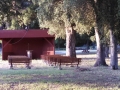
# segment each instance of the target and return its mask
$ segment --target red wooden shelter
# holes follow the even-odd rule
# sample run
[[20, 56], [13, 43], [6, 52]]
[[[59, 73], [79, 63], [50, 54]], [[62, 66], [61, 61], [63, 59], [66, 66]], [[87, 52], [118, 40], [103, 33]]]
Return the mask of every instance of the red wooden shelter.
[[32, 50], [32, 59], [39, 59], [40, 57], [40, 55], [48, 54], [49, 55], [53, 55], [55, 52], [54, 43], [55, 37], [48, 34], [47, 31], [49, 30], [44, 30], [40, 29], [42, 30], [0, 30], [0, 38], [2, 41], [2, 58], [3, 60], [7, 60], [8, 55], [27, 55], [27, 50]]

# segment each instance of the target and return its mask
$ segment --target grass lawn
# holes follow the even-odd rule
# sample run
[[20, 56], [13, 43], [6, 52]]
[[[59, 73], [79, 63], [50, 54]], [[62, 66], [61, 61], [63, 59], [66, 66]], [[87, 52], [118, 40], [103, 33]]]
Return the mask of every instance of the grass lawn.
[[[0, 90], [120, 90], [120, 69], [116, 70], [111, 70], [110, 67], [93, 67], [95, 60], [93, 59], [84, 59], [81, 64], [78, 70], [76, 67], [63, 66], [63, 70], [58, 70], [58, 68], [50, 67], [51, 66], [46, 66], [38, 67], [42, 65], [41, 64], [36, 62], [37, 61], [32, 62], [35, 64], [35, 63], [39, 64], [35, 67], [29, 70], [23, 67], [12, 70], [8, 69], [0, 69]], [[107, 64], [109, 65], [109, 60], [107, 60]], [[119, 64], [120, 66], [120, 63]]]

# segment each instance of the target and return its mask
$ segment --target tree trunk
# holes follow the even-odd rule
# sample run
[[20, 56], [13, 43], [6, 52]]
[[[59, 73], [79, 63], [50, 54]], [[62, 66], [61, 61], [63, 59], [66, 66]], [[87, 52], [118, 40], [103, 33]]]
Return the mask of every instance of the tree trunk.
[[57, 42], [58, 40], [57, 44], [58, 50], [60, 49], [60, 45], [59, 41], [60, 41], [58, 37]]
[[105, 45], [105, 57], [107, 57], [108, 59], [109, 55], [109, 49], [108, 45]]
[[110, 59], [110, 65], [113, 70], [119, 69], [118, 68], [118, 63], [117, 50], [117, 42], [114, 36], [112, 29], [110, 29], [110, 57], [111, 61]]
[[68, 27], [67, 29], [66, 27], [66, 56], [76, 57], [75, 46], [75, 29], [74, 31], [72, 27]]
[[104, 47], [101, 43], [99, 34], [98, 29], [98, 27], [95, 27], [95, 33], [96, 39], [97, 49], [97, 53], [96, 57], [97, 55], [96, 59], [97, 59], [95, 64], [93, 65], [96, 66], [107, 66], [106, 62], [105, 61], [105, 52], [104, 54], [105, 50]]

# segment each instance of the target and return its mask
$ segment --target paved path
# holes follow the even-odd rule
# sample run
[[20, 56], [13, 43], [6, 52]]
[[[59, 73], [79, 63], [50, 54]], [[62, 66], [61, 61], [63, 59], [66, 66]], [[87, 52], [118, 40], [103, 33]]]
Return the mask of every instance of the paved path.
[[[96, 52], [96, 50], [89, 50], [89, 53], [82, 53], [83, 50], [76, 50], [76, 54], [95, 54]], [[57, 50], [56, 49], [55, 54], [59, 54], [64, 55], [66, 54], [66, 51], [64, 50]]]

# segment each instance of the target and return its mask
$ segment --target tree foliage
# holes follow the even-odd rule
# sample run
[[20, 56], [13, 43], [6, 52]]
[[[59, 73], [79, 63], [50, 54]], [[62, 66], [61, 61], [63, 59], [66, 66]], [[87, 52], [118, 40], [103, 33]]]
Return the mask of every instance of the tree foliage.
[[[39, 0], [39, 8], [37, 9], [38, 13], [39, 23], [40, 21], [40, 27], [41, 27], [45, 28], [43, 27], [49, 28], [49, 32], [50, 34], [54, 34], [57, 36], [55, 37], [60, 37], [65, 38], [65, 28], [72, 25], [76, 26], [74, 28], [74, 30], [75, 30], [79, 33], [83, 33], [90, 30], [91, 26], [93, 26], [94, 18], [93, 16], [94, 12], [92, 10], [91, 6], [88, 5], [90, 5], [87, 0], [46, 0], [42, 1], [44, 0]], [[83, 13], [84, 11], [84, 15]]]
[[[35, 24], [38, 23], [35, 10], [37, 7], [37, 5], [32, 4], [32, 1], [30, 0], [29, 2], [28, 0], [26, 1], [20, 0], [22, 1], [18, 0], [2, 0], [0, 4], [1, 9], [0, 12], [0, 20], [1, 26], [3, 22], [7, 27], [5, 28], [8, 29], [14, 29], [12, 30], [17, 29], [22, 29], [21, 26], [24, 22], [24, 25], [30, 25], [31, 28], [39, 28], [39, 26]], [[8, 23], [8, 27], [7, 25]]]

